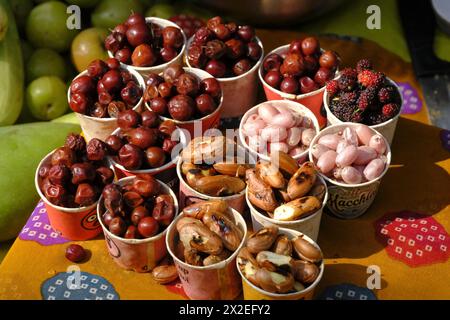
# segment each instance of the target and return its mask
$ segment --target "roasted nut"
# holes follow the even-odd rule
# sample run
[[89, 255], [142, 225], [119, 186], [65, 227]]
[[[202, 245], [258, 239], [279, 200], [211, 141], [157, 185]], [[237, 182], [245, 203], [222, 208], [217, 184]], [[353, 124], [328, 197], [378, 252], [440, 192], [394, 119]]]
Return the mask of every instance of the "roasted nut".
[[226, 202], [222, 200], [215, 200], [213, 201], [204, 201], [192, 204], [188, 206], [183, 209], [183, 213], [188, 217], [190, 217], [198, 219], [202, 219], [205, 214], [215, 212], [223, 213], [227, 211], [228, 206]]
[[201, 221], [195, 218], [189, 217], [183, 217], [177, 221], [176, 226], [177, 231], [180, 232], [180, 231], [183, 227], [183, 226], [191, 223], [195, 223], [201, 225], [202, 223]]
[[291, 201], [275, 209], [274, 214], [274, 219], [281, 221], [291, 221], [297, 219], [302, 218], [307, 215], [316, 211], [320, 208], [322, 204], [316, 197], [312, 196], [306, 196], [301, 198]]
[[236, 194], [240, 192], [245, 189], [245, 183], [241, 179], [224, 175], [216, 175], [214, 176], [205, 176], [201, 178], [196, 182], [195, 189], [199, 192], [207, 195], [214, 196], [224, 196]]
[[249, 253], [256, 254], [262, 251], [268, 250], [271, 248], [277, 237], [278, 231], [278, 227], [274, 226], [269, 226], [262, 229], [251, 235], [247, 242], [247, 246]]
[[189, 264], [195, 266], [202, 266], [203, 264], [201, 256], [198, 254], [197, 250], [193, 249], [188, 249], [186, 248], [184, 252], [184, 261]]
[[175, 256], [179, 259], [183, 261], [184, 261], [185, 257], [184, 256], [185, 248], [183, 242], [179, 241], [177, 241], [175, 245], [174, 252]]
[[272, 251], [278, 254], [289, 256], [293, 255], [292, 254], [293, 246], [292, 248], [292, 243], [286, 235], [282, 234], [277, 237], [277, 238], [272, 248]]
[[261, 209], [266, 211], [273, 212], [278, 206], [278, 202], [275, 197], [274, 193], [271, 187], [258, 177], [254, 169], [250, 169], [246, 171], [246, 179], [248, 187], [248, 197], [251, 203], [255, 206]]
[[290, 256], [283, 255], [279, 254], [269, 251], [262, 251], [257, 254], [256, 259], [259, 266], [260, 267], [274, 272], [280, 269], [282, 269], [289, 272], [292, 266], [293, 260]]
[[223, 214], [216, 212], [208, 212], [203, 216], [202, 220], [205, 225], [213, 232], [221, 238], [226, 249], [233, 251], [237, 250], [242, 240], [243, 235], [241, 230], [237, 227], [233, 221]]
[[308, 195], [316, 197], [322, 203], [325, 196], [326, 190], [326, 186], [320, 182], [318, 183], [316, 183], [309, 192]]
[[255, 258], [251, 252], [249, 251], [247, 247], [243, 247], [239, 252], [237, 257], [243, 260], [247, 260], [251, 262], [254, 266], [257, 266], [258, 264]]
[[296, 161], [290, 156], [284, 152], [280, 151], [276, 151], [271, 153], [271, 163], [276, 165], [278, 162], [278, 168], [279, 166], [280, 170], [285, 172], [290, 176], [294, 175], [297, 171], [299, 167]]
[[303, 284], [310, 284], [314, 282], [317, 278], [320, 272], [319, 268], [314, 264], [309, 262], [299, 260], [295, 260], [292, 264], [292, 272], [295, 279]]
[[152, 271], [152, 276], [154, 280], [160, 284], [166, 284], [176, 280], [178, 277], [177, 268], [173, 265], [162, 265], [155, 267]]
[[199, 180], [203, 177], [204, 177], [201, 171], [201, 169], [197, 168], [193, 169], [191, 169], [186, 173], [185, 178], [186, 176], [186, 181], [188, 184], [190, 186], [195, 189], [196, 189], [196, 185]]
[[256, 280], [259, 286], [264, 290], [274, 293], [286, 293], [292, 290], [294, 286], [294, 279], [291, 273], [287, 273], [285, 276], [279, 273], [269, 271], [263, 268], [259, 268], [256, 273]]
[[214, 137], [208, 136], [203, 136], [192, 139], [191, 141], [181, 154], [183, 160], [194, 164], [207, 163], [215, 163], [219, 159], [223, 159], [223, 155], [226, 148], [227, 141], [225, 137], [221, 136]]
[[293, 175], [289, 181], [287, 189], [288, 194], [291, 199], [296, 199], [304, 196], [310, 191], [316, 180], [316, 173], [313, 162], [305, 162], [297, 172]]
[[216, 255], [220, 253], [223, 249], [223, 244], [221, 238], [202, 224], [191, 223], [183, 226], [179, 231], [180, 239], [183, 243], [186, 248], [192, 248], [204, 253]]
[[318, 263], [319, 262], [323, 259], [322, 252], [315, 246], [309, 242], [304, 239], [300, 236], [293, 240], [293, 247], [299, 258], [308, 262], [314, 263]]
[[234, 177], [241, 177], [245, 175], [245, 171], [250, 168], [250, 166], [246, 164], [231, 162], [221, 162], [213, 165], [214, 168], [218, 173]]
[[187, 175], [190, 170], [195, 169], [200, 169], [197, 166], [189, 162], [183, 162], [181, 166], [181, 170], [183, 174], [183, 175]]
[[270, 186], [277, 189], [281, 189], [285, 187], [285, 180], [283, 176], [276, 166], [266, 162], [259, 162], [256, 166], [256, 172], [262, 180]]
[[218, 255], [210, 255], [203, 260], [203, 265], [206, 266], [215, 264], [225, 260], [230, 256], [230, 252], [228, 250], [224, 250]]
[[294, 289], [299, 292], [305, 290], [305, 286], [299, 282], [297, 280], [294, 284]]
[[290, 202], [292, 200], [289, 196], [286, 189], [275, 189], [274, 191], [277, 199], [280, 199], [280, 201], [286, 203], [286, 202]]
[[259, 286], [259, 284], [256, 278], [256, 274], [258, 270], [258, 267], [256, 262], [256, 260], [254, 264], [252, 261], [245, 258], [241, 256], [238, 256], [237, 259], [238, 266], [242, 274], [252, 283], [258, 286]]

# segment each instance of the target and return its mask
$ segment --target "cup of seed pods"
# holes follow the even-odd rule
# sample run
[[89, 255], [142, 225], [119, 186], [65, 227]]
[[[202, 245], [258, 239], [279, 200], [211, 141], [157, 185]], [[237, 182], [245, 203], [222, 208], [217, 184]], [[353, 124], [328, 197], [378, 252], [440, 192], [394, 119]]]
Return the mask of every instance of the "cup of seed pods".
[[391, 151], [387, 139], [376, 130], [366, 125], [348, 122], [329, 126], [318, 134], [312, 142], [309, 154], [310, 161], [314, 163], [319, 173], [327, 182], [329, 195], [327, 204], [328, 208], [335, 216], [346, 219], [352, 219], [360, 216], [370, 207], [376, 196], [381, 180], [388, 170], [391, 160]]
[[184, 208], [182, 212], [169, 227], [166, 240], [167, 249], [174, 262], [185, 293], [190, 299], [201, 300], [229, 300], [237, 298], [243, 290], [239, 274], [236, 268], [236, 256], [244, 244], [247, 232], [245, 220], [240, 213], [228, 206], [224, 200], [211, 200], [195, 203]]
[[340, 60], [338, 54], [333, 51], [322, 49], [318, 39], [314, 37], [307, 37], [303, 39], [294, 39], [291, 43], [277, 48], [270, 52], [264, 59], [259, 68], [259, 77], [264, 89], [267, 100], [275, 100], [288, 99], [298, 102], [311, 110], [317, 118], [321, 128], [326, 125], [326, 115], [322, 109], [322, 101], [326, 82], [337, 77]]
[[97, 206], [97, 217], [100, 222], [105, 238], [108, 251], [112, 259], [122, 268], [142, 273], [151, 271], [167, 254], [165, 239], [168, 227], [178, 213], [178, 202], [175, 194], [167, 185], [149, 175], [137, 177], [127, 177], [106, 186], [103, 190]]
[[295, 160], [284, 152], [277, 152], [272, 154], [270, 161], [259, 161], [255, 167], [246, 171], [246, 201], [251, 214], [253, 230], [258, 230], [265, 225], [270, 224], [289, 229], [299, 231], [317, 241], [323, 209], [327, 203], [328, 193], [325, 180], [318, 175], [312, 162], [306, 162], [299, 166]]
[[35, 176], [35, 185], [38, 193], [44, 203], [52, 228], [68, 240], [87, 240], [95, 237], [102, 231], [96, 216], [96, 207], [102, 188], [114, 180], [114, 172], [110, 167], [107, 160], [107, 146], [101, 141], [94, 138], [88, 144], [82, 136], [75, 134], [69, 134], [63, 146], [52, 151], [42, 159], [37, 168]]
[[246, 205], [245, 200], [245, 171], [254, 165], [255, 161], [254, 157], [241, 146], [222, 136], [215, 137], [200, 137], [193, 139], [183, 151], [180, 156], [177, 165], [177, 175], [180, 182], [180, 190], [179, 194], [180, 202], [183, 206], [196, 202], [204, 200], [224, 200], [232, 208], [241, 213], [244, 213]]
[[245, 245], [240, 251], [236, 260], [237, 267], [242, 279], [244, 300], [312, 300], [315, 290], [321, 280], [324, 270], [323, 255], [318, 245], [309, 237], [297, 231], [278, 227], [273, 225], [268, 225], [249, 236]]
[[403, 99], [398, 86], [394, 81], [383, 74], [373, 69], [372, 62], [367, 59], [363, 59], [357, 62], [356, 68], [346, 68], [340, 71], [339, 78], [327, 82], [325, 93], [323, 97], [323, 103], [326, 110], [328, 125], [339, 124], [343, 122], [352, 122], [365, 124], [376, 130], [384, 136], [391, 145], [393, 139], [403, 103]]

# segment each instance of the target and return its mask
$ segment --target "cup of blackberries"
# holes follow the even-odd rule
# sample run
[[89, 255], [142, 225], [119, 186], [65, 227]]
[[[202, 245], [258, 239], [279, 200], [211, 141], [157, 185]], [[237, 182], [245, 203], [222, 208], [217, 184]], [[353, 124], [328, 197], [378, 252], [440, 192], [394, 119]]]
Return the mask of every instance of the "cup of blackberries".
[[204, 133], [208, 129], [216, 127], [219, 124], [223, 98], [220, 82], [205, 71], [197, 68], [184, 68], [180, 65], [173, 65], [168, 67], [159, 75], [155, 73], [148, 74], [146, 82], [147, 86], [144, 95], [144, 100], [146, 108], [156, 113], [163, 121], [172, 120], [180, 129], [186, 129], [192, 138], [194, 137], [195, 127], [200, 126], [200, 133]]
[[[240, 25], [234, 22], [225, 20], [218, 16], [208, 20], [205, 26], [199, 28], [192, 37], [188, 40], [186, 56], [186, 62], [188, 66], [205, 70], [214, 77], [221, 83], [224, 97], [224, 103], [222, 115], [223, 118], [242, 116], [249, 108], [253, 106], [256, 100], [257, 88], [257, 71], [263, 56], [263, 47], [262, 43], [256, 35], [255, 29], [248, 25]], [[237, 94], [239, 92], [244, 94]]]
[[186, 36], [180, 27], [171, 21], [155, 17], [145, 17], [139, 13], [132, 13], [125, 22], [117, 25], [105, 39], [104, 43], [110, 57], [114, 57], [123, 64], [129, 66], [144, 76], [151, 72], [159, 73], [168, 66], [175, 63], [181, 64], [186, 45]]
[[186, 138], [184, 132], [178, 128], [174, 122], [170, 120], [161, 120], [156, 113], [150, 110], [146, 110], [141, 113], [131, 110], [126, 110], [118, 114], [117, 121], [118, 128], [104, 141], [110, 151], [110, 159], [115, 168], [119, 169], [122, 174], [126, 176], [154, 175], [159, 179], [171, 186], [175, 184], [176, 176], [175, 167], [178, 159], [178, 155], [186, 143]]
[[83, 137], [77, 134], [68, 134], [64, 145], [54, 150], [42, 159], [36, 171], [35, 178], [35, 185], [38, 193], [44, 203], [52, 227], [66, 239], [75, 240], [85, 240], [97, 236], [101, 231], [96, 215], [96, 205], [104, 186], [113, 182], [115, 175], [107, 162], [108, 146], [99, 139], [94, 138], [87, 143]]
[[136, 71], [121, 65], [117, 59], [110, 58], [104, 61], [99, 59], [93, 61], [88, 65], [87, 69], [73, 79], [67, 93], [69, 106], [77, 115], [85, 137], [88, 141], [94, 138], [103, 140], [111, 134], [117, 126], [116, 121], [117, 114], [121, 111], [133, 109], [134, 110], [139, 110], [143, 103], [143, 94], [145, 87], [145, 83], [141, 75]]
[[277, 100], [286, 99], [293, 100], [302, 104], [309, 108], [317, 118], [321, 127], [326, 126], [326, 116], [321, 109], [326, 82], [335, 78], [338, 73], [340, 61], [339, 55], [334, 51], [321, 48], [319, 40], [315, 37], [305, 37], [307, 38], [293, 40], [290, 44], [279, 47], [270, 52], [264, 59], [259, 69], [259, 76], [263, 86], [267, 100]]

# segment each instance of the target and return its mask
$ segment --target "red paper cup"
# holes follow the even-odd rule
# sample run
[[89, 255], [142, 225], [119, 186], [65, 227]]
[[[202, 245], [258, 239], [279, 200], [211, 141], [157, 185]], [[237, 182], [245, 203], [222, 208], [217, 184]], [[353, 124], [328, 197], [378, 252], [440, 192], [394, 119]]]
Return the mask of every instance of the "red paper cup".
[[[289, 109], [298, 114], [302, 115], [303, 117], [307, 117], [311, 120], [316, 131], [316, 133], [319, 133], [320, 129], [318, 121], [313, 112], [303, 105], [299, 104], [298, 102], [287, 100], [274, 100], [261, 103], [255, 106], [246, 112], [242, 118], [239, 127], [239, 138], [242, 145], [252, 154], [259, 159], [270, 161], [270, 154], [265, 154], [256, 152], [256, 150], [251, 149], [246, 141], [243, 129], [243, 125], [252, 114], [256, 114], [260, 106], [267, 105], [281, 106]], [[293, 157], [299, 164], [307, 160], [309, 148], [305, 150], [305, 151]]]
[[[121, 63], [121, 65], [125, 66], [131, 69], [136, 71], [140, 74], [145, 78], [148, 74], [153, 73], [159, 74], [160, 73], [169, 66], [178, 64], [179, 65], [183, 65], [183, 56], [185, 51], [186, 45], [186, 37], [182, 29], [178, 25], [171, 21], [165, 19], [154, 17], [146, 17], [145, 19], [147, 24], [149, 23], [153, 23], [163, 28], [170, 26], [178, 28], [181, 32], [183, 36], [183, 45], [179, 54], [175, 58], [168, 62], [161, 64], [149, 67], [138, 67], [131, 65], [126, 65]], [[114, 57], [113, 53], [108, 50], [108, 57]]]
[[[223, 94], [222, 94], [219, 105], [217, 107], [212, 113], [201, 118], [187, 121], [182, 121], [176, 120], [166, 117], [160, 116], [160, 119], [165, 120], [170, 120], [174, 122], [179, 128], [186, 130], [189, 135], [186, 140], [189, 141], [195, 137], [201, 136], [209, 129], [218, 127], [220, 121], [220, 117], [222, 109], [223, 101]], [[190, 68], [184, 67], [185, 72], [195, 75], [200, 81], [207, 78], [214, 78], [209, 73], [203, 70], [195, 68]], [[147, 102], [146, 101], [145, 106], [148, 110], [151, 110]]]
[[[117, 128], [117, 123], [116, 118], [100, 118], [84, 115], [85, 114], [75, 113], [79, 121], [85, 138], [87, 142], [94, 138], [99, 139], [103, 141]], [[143, 93], [144, 93], [145, 89], [145, 83], [141, 75], [137, 72], [130, 68], [122, 66], [121, 68], [128, 71], [136, 78]], [[143, 95], [138, 102], [132, 109], [136, 111], [140, 111], [143, 104]], [[68, 102], [69, 104], [71, 95], [70, 86], [67, 93]], [[87, 75], [87, 71], [85, 70], [78, 75], [75, 79], [81, 76]]]
[[[167, 252], [165, 240], [168, 227], [162, 232], [152, 237], [144, 239], [126, 239], [112, 234], [103, 223], [101, 217], [104, 212], [101, 207], [103, 200], [101, 196], [97, 206], [97, 218], [100, 224], [104, 234], [108, 251], [114, 262], [124, 269], [141, 273], [150, 271], [157, 265], [160, 260], [166, 256]], [[164, 194], [169, 194], [173, 198], [175, 209], [175, 216], [178, 216], [178, 203], [175, 193], [165, 184], [158, 180]], [[126, 177], [115, 183], [122, 186], [134, 179], [134, 177]]]
[[[374, 129], [384, 136], [390, 145], [391, 145], [394, 137], [397, 124], [400, 113], [399, 111], [397, 115], [391, 119], [387, 121], [380, 124], [369, 126]], [[323, 102], [327, 115], [327, 126], [344, 123], [343, 121], [342, 121], [333, 114], [329, 108], [329, 97], [326, 90], [323, 97]], [[400, 110], [403, 104], [403, 98], [400, 92], [398, 85], [391, 79], [387, 78], [390, 84], [396, 88], [401, 99]]]
[[[320, 176], [328, 183], [328, 197], [327, 208], [337, 217], [345, 219], [353, 219], [358, 217], [366, 212], [373, 202], [376, 196], [381, 180], [388, 170], [391, 160], [391, 151], [387, 140], [385, 137], [387, 149], [385, 153], [387, 160], [384, 170], [380, 176], [374, 180], [358, 184], [347, 184], [336, 181], [319, 172]], [[317, 143], [321, 136], [338, 132], [348, 127], [356, 127], [361, 124], [346, 122], [330, 126], [321, 131], [311, 142], [311, 147]], [[310, 148], [309, 155], [309, 160], [315, 163], [314, 158]], [[370, 127], [375, 135], [381, 133]]]
[[[305, 106], [313, 112], [316, 117], [321, 128], [325, 127], [327, 123], [326, 115], [321, 111], [323, 100], [323, 95], [325, 91], [325, 86], [319, 89], [309, 93], [296, 95], [283, 92], [272, 87], [265, 82], [263, 74], [263, 65], [261, 64], [258, 74], [262, 84], [267, 100], [279, 100], [283, 99], [292, 100], [297, 102]], [[267, 56], [274, 53], [281, 55], [287, 53], [289, 48], [289, 44], [277, 48], [271, 51]], [[338, 72], [336, 70], [336, 75]]]
[[[256, 42], [261, 46], [261, 57], [249, 71], [239, 76], [223, 78], [216, 78], [221, 83], [223, 98], [223, 109], [221, 115], [222, 118], [240, 117], [250, 108], [255, 104], [257, 96], [257, 90], [258, 86], [257, 75], [258, 69], [263, 59], [264, 51], [262, 43], [258, 37], [256, 37]], [[191, 42], [192, 44], [193, 37], [188, 40], [187, 46], [189, 49]], [[190, 68], [191, 66], [187, 58], [186, 63]]]
[[[320, 282], [323, 275], [324, 269], [324, 264], [323, 259], [319, 268], [320, 272], [316, 280], [304, 290], [297, 292], [285, 294], [279, 294], [268, 292], [258, 287], [250, 282], [241, 272], [238, 266], [236, 260], [236, 265], [239, 273], [242, 279], [243, 291], [244, 300], [312, 300], [314, 293], [316, 288]], [[289, 237], [291, 240], [299, 236], [303, 235], [303, 239], [304, 239], [316, 247], [320, 250], [319, 246], [312, 239], [298, 231], [283, 228], [279, 228], [279, 234], [283, 234]]]
[[183, 212], [175, 219], [169, 227], [166, 240], [166, 243], [169, 254], [172, 256], [185, 292], [190, 299], [197, 300], [230, 300], [238, 297], [242, 289], [240, 277], [237, 269], [235, 261], [238, 253], [244, 244], [247, 232], [247, 229], [245, 221], [239, 212], [229, 207], [230, 212], [233, 216], [238, 226], [243, 232], [243, 238], [237, 250], [227, 259], [221, 262], [208, 266], [194, 266], [187, 264], [179, 259], [174, 253], [174, 245], [177, 235], [176, 222], [184, 216]]
[[[280, 228], [283, 228], [297, 231], [302, 233], [306, 235], [312, 239], [312, 240], [317, 241], [320, 228], [320, 224], [323, 211], [328, 199], [328, 190], [326, 190], [322, 205], [317, 211], [311, 214], [304, 218], [296, 220], [290, 221], [281, 221], [273, 219], [266, 215], [262, 213], [255, 207], [253, 205], [248, 198], [248, 193], [246, 188], [246, 200], [247, 204], [250, 210], [252, 221], [253, 230], [255, 231], [259, 230], [265, 226], [269, 224], [276, 225]], [[326, 187], [326, 183], [324, 179], [320, 176], [318, 178], [322, 184]]]
[[[149, 174], [160, 180], [164, 183], [168, 185], [169, 187], [173, 188], [178, 184], [176, 170], [175, 168], [178, 161], [179, 156], [178, 155], [171, 160], [171, 161], [160, 167], [151, 169], [129, 170], [124, 167], [115, 160], [115, 157], [109, 157], [110, 162], [112, 163], [115, 171], [118, 178], [136, 176]], [[178, 143], [182, 146], [187, 146], [187, 141], [186, 136], [184, 130], [179, 130], [179, 136], [180, 142]], [[120, 132], [120, 128], [118, 128], [111, 134], [116, 134]]]
[[45, 206], [51, 227], [63, 237], [69, 240], [80, 241], [95, 238], [101, 231], [101, 227], [97, 218], [96, 210], [97, 202], [89, 206], [77, 208], [68, 208], [55, 205], [48, 201], [44, 194], [42, 192], [40, 186], [42, 180], [39, 176], [39, 170], [43, 164], [50, 164], [54, 149], [40, 161], [35, 174], [35, 187]]

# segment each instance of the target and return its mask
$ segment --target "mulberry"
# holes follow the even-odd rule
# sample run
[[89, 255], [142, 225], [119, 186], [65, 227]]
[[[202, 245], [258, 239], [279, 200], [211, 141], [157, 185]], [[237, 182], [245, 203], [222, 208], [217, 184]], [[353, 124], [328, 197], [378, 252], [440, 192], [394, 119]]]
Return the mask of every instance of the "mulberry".
[[362, 72], [364, 70], [371, 70], [373, 69], [372, 62], [368, 59], [362, 59], [357, 62], [356, 69], [358, 73]]

